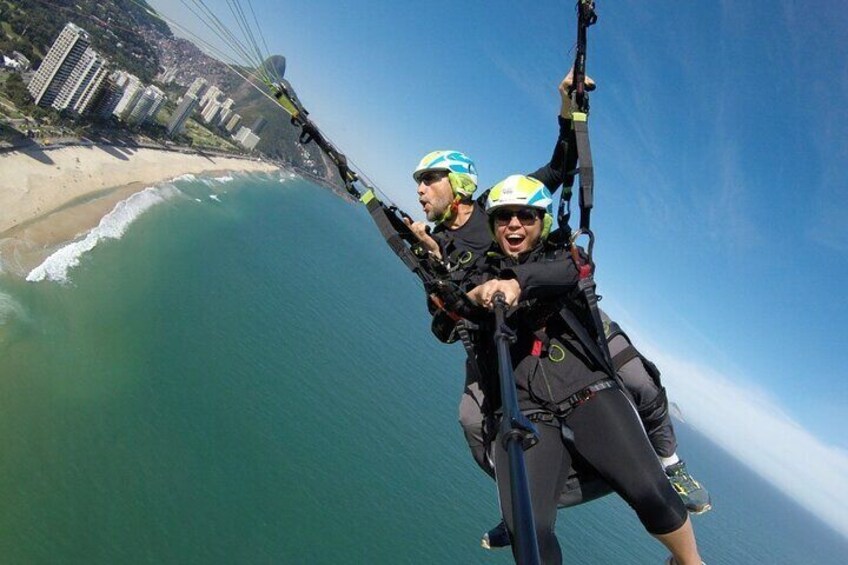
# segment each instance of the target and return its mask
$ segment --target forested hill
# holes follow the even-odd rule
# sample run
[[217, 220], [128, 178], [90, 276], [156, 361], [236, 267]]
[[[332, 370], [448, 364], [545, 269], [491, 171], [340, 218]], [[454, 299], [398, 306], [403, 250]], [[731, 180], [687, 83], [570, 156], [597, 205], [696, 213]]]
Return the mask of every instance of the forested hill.
[[173, 37], [172, 32], [165, 23], [145, 12], [143, 6], [148, 6], [144, 0], [0, 0], [0, 23], [3, 32], [0, 36], [0, 51], [19, 51], [29, 58], [34, 68], [38, 66], [52, 43], [66, 24], [72, 22], [90, 32], [93, 48], [105, 56], [114, 68], [122, 68], [136, 75], [143, 81], [149, 83], [159, 71], [160, 59], [155, 46], [146, 39], [145, 32], [152, 32], [167, 37]]

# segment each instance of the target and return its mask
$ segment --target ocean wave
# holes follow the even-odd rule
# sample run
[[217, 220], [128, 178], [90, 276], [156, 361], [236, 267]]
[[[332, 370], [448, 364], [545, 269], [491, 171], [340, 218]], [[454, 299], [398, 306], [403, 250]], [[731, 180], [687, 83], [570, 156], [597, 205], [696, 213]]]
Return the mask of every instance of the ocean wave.
[[220, 177], [216, 177], [212, 180], [222, 183], [226, 183], [231, 182], [235, 180], [233, 175], [227, 175], [225, 176]]
[[108, 239], [120, 239], [132, 223], [147, 210], [180, 193], [173, 185], [164, 185], [160, 187], [149, 187], [118, 203], [112, 211], [102, 218], [98, 226], [94, 228], [81, 240], [69, 244], [50, 255], [46, 260], [27, 275], [26, 280], [30, 282], [49, 280], [59, 282], [67, 282], [69, 270], [78, 265], [81, 257], [93, 249], [101, 242]]
[[279, 182], [284, 183], [290, 180], [294, 180], [300, 178], [299, 175], [291, 171], [285, 170], [281, 170], [280, 175]]
[[173, 178], [170, 182], [177, 182], [181, 181], [188, 182], [196, 181], [197, 177], [193, 174], [187, 173], [189, 174], [184, 174]]

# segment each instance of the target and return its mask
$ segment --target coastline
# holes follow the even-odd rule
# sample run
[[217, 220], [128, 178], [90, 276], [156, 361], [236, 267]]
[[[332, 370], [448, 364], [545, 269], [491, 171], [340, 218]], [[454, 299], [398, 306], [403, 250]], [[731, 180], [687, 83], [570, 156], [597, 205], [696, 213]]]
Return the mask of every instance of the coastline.
[[90, 144], [47, 148], [32, 146], [0, 154], [0, 240], [0, 272], [24, 276], [60, 246], [97, 226], [99, 222], [117, 203], [146, 188], [184, 174], [211, 175], [229, 172], [273, 172], [279, 170], [278, 166], [265, 162], [243, 158], [180, 152], [146, 147], [133, 147]]

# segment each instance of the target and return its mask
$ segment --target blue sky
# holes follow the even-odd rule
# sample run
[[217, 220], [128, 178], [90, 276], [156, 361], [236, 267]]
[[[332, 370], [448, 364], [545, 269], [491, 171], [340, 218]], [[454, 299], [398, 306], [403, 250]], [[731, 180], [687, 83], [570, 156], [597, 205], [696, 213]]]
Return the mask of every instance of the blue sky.
[[[593, 95], [590, 128], [596, 171], [597, 278], [607, 311], [630, 329], [635, 341], [660, 361], [671, 394], [688, 420], [795, 497], [828, 516], [848, 535], [848, 519], [838, 513], [848, 502], [829, 503], [798, 478], [838, 481], [848, 475], [848, 367], [842, 348], [846, 339], [848, 260], [848, 48], [848, 4], [828, 0], [811, 7], [800, 2], [739, 3], [641, 2], [598, 2], [599, 23], [590, 30], [588, 71], [601, 85]], [[418, 212], [410, 171], [422, 155], [434, 149], [459, 149], [476, 160], [483, 187], [512, 173], [531, 171], [548, 159], [556, 135], [557, 85], [572, 63], [576, 21], [572, 1], [365, 2], [253, 0], [270, 51], [287, 56], [287, 77], [323, 131], [394, 201], [411, 212]], [[154, 1], [153, 5], [183, 24], [197, 26], [197, 19], [169, 3]], [[228, 13], [222, 1], [216, 12]]]

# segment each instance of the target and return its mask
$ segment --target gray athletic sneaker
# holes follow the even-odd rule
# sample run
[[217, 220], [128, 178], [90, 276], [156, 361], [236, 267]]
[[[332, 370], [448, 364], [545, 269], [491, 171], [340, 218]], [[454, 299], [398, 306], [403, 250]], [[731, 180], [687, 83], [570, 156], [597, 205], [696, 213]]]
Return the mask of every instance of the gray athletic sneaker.
[[695, 514], [701, 514], [711, 510], [711, 500], [708, 491], [697, 481], [691, 476], [685, 466], [685, 462], [681, 460], [665, 469], [666, 474], [675, 490], [681, 498], [689, 512]]

